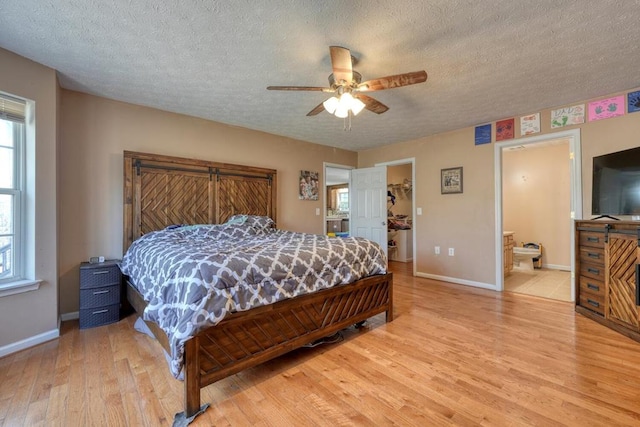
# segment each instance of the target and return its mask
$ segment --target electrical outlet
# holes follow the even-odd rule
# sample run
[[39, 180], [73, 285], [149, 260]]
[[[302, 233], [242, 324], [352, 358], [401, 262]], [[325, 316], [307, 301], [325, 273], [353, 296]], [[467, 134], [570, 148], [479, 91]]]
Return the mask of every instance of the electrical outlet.
[[450, 256], [454, 256], [455, 254], [455, 249], [453, 248], [449, 248], [448, 251], [448, 255]]
[[440, 254], [440, 246], [435, 246], [434, 251], [435, 249], [435, 254], [438, 255]]

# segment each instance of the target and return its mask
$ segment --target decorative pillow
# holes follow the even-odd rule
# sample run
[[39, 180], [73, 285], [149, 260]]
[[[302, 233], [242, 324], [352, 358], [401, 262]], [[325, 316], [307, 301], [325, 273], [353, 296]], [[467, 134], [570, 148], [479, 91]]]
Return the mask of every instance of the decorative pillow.
[[227, 224], [242, 224], [247, 225], [261, 232], [267, 231], [271, 229], [275, 228], [275, 223], [272, 219], [267, 216], [247, 215], [233, 215], [227, 222]]

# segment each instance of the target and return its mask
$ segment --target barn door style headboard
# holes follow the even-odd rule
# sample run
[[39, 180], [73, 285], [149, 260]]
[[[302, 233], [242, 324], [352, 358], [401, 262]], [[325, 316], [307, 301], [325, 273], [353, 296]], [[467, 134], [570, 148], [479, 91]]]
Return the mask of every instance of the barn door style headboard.
[[276, 221], [277, 189], [277, 170], [158, 155], [124, 151], [124, 220], [123, 253], [136, 238], [151, 231], [158, 230], [174, 224], [218, 224], [226, 222], [229, 217], [236, 214], [265, 215]]

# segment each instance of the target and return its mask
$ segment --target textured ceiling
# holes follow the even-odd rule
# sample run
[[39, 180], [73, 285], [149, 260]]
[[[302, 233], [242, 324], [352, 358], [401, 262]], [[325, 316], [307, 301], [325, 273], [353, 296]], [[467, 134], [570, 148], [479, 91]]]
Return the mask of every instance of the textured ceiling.
[[[121, 0], [103, 1], [1, 0], [0, 5], [0, 46], [57, 70], [64, 88], [336, 147], [357, 150], [403, 141], [536, 111], [640, 86], [640, 0], [523, 0], [307, 1]], [[380, 116], [365, 110], [352, 120], [352, 131], [343, 131], [343, 121], [324, 112], [312, 118], [305, 115], [328, 96], [319, 92], [278, 92], [265, 90], [268, 85], [326, 86], [331, 69], [329, 45], [347, 46], [358, 61], [355, 67], [364, 80], [423, 69], [430, 75], [426, 83], [369, 94], [391, 108]]]

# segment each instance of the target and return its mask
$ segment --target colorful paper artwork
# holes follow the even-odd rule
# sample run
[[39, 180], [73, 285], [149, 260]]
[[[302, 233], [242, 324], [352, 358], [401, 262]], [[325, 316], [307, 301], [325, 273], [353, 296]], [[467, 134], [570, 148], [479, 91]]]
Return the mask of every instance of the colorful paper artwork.
[[491, 124], [485, 124], [487, 125], [475, 126], [475, 145], [480, 145], [492, 142], [491, 141]]
[[502, 120], [496, 122], [496, 142], [510, 139], [514, 139], [515, 125], [515, 121], [514, 117], [509, 119]]
[[585, 108], [584, 104], [561, 108], [551, 111], [551, 128], [557, 128], [565, 126], [572, 125], [580, 124], [584, 123], [585, 113]]
[[624, 95], [614, 97], [597, 101], [590, 102], [588, 105], [588, 119], [590, 122], [614, 117], [624, 115]]
[[640, 91], [634, 91], [636, 92], [632, 92], [628, 93], [627, 98], [628, 102], [627, 107], [627, 112], [629, 113], [636, 112], [640, 111]]
[[529, 135], [540, 132], [540, 113], [537, 113], [529, 115], [523, 116], [520, 119], [520, 128], [521, 136]]

